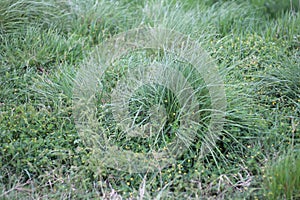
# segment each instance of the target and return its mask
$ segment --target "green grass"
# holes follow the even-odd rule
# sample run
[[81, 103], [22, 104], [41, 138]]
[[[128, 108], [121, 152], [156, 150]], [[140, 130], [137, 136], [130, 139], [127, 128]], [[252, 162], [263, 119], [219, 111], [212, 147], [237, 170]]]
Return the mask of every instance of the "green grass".
[[[299, 179], [300, 117], [300, 59], [300, 30], [299, 1], [276, 2], [267, 0], [263, 1], [221, 1], [207, 0], [202, 2], [191, 0], [116, 1], [92, 0], [57, 1], [1, 0], [0, 6], [0, 199], [180, 199], [298, 199], [300, 187]], [[213, 111], [206, 86], [201, 75], [195, 72], [189, 60], [178, 59], [174, 53], [147, 49], [128, 52], [106, 69], [103, 79], [98, 81], [104, 92], [96, 95], [97, 105], [97, 131], [102, 131], [105, 141], [93, 140], [94, 134], [81, 133], [76, 127], [73, 99], [75, 94], [76, 76], [81, 67], [88, 62], [96, 69], [100, 66], [93, 53], [103, 42], [125, 31], [139, 27], [155, 27], [171, 29], [189, 36], [201, 46], [214, 59], [224, 83], [227, 101], [224, 126], [222, 132], [213, 132], [217, 139], [214, 143], [207, 135], [209, 128], [209, 114]], [[188, 132], [176, 136], [192, 141], [188, 150], [184, 151], [163, 168], [153, 171], [134, 173], [113, 168], [106, 163], [115, 161], [100, 150], [98, 144], [111, 144], [120, 149], [143, 153], [167, 147], [174, 139], [181, 115], [180, 102], [168, 88], [156, 85], [139, 87], [130, 97], [130, 119], [136, 119], [135, 124], [146, 124], [152, 116], [167, 113], [168, 119], [164, 126], [159, 125], [148, 137], [127, 137], [118, 120], [114, 120], [110, 107], [106, 110], [102, 107], [111, 103], [111, 94], [119, 80], [123, 81], [131, 70], [153, 62], [160, 63], [181, 71], [195, 92], [200, 109], [197, 115], [203, 120], [197, 123], [196, 137], [192, 137]], [[207, 155], [202, 153], [201, 147], [205, 143], [208, 147]], [[120, 151], [112, 148], [111, 153], [116, 157]], [[159, 105], [160, 110], [156, 111], [152, 105]]]
[[300, 162], [299, 158], [297, 154], [299, 152], [291, 152], [278, 158], [265, 168], [263, 177], [265, 178], [265, 184], [267, 196], [270, 199], [291, 199], [294, 197], [295, 199], [299, 198], [299, 188], [300, 182], [299, 178], [300, 172], [299, 170], [300, 166]]

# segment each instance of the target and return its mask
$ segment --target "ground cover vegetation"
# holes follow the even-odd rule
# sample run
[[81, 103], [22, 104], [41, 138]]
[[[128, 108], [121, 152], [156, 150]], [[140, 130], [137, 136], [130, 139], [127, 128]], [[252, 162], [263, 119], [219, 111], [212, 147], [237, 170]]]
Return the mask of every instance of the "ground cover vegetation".
[[[222, 1], [210, 0], [174, 0], [152, 1], [128, 0], [121, 1], [89, 0], [40, 0], [36, 1], [22, 0], [0, 0], [0, 199], [300, 199], [300, 19], [299, 12], [300, 2], [296, 0], [287, 1], [273, 0]], [[211, 101], [203, 81], [190, 65], [174, 61], [174, 56], [161, 51], [145, 50], [128, 53], [106, 71], [102, 82], [108, 94], [128, 68], [153, 61], [171, 65], [176, 69], [183, 67], [182, 74], [190, 80], [192, 86], [198, 88], [196, 93], [203, 120], [197, 136], [188, 150], [181, 154], [172, 164], [155, 172], [133, 173], [122, 171], [103, 165], [94, 153], [95, 149], [85, 142], [85, 138], [79, 136], [74, 120], [72, 106], [74, 79], [82, 64], [102, 42], [118, 34], [139, 27], [161, 27], [177, 31], [194, 39], [214, 59], [223, 80], [227, 101], [224, 127], [216, 143], [211, 143], [205, 136], [208, 127]], [[105, 96], [98, 96], [98, 111], [99, 123], [107, 129], [106, 133], [118, 147], [136, 152], [146, 152], [153, 148], [165, 148], [161, 140], [171, 141], [175, 138], [168, 134], [176, 129], [180, 106], [173, 93], [160, 86], [154, 88], [147, 85], [138, 89], [131, 97], [130, 109], [133, 118], [137, 113], [136, 108], [141, 107], [147, 111], [154, 103], [160, 103], [165, 106], [168, 117], [167, 125], [163, 127], [164, 135], [128, 140], [122, 136], [110, 114], [103, 114], [101, 105], [106, 101]], [[202, 156], [200, 151], [202, 144], [210, 144], [209, 153]], [[135, 119], [138, 124], [147, 121], [147, 113]], [[134, 101], [141, 96], [150, 101]]]

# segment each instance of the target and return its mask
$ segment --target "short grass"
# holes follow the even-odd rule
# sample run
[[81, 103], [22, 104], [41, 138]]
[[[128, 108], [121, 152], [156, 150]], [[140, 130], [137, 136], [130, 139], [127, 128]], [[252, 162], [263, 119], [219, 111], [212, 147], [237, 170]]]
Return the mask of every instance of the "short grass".
[[[82, 1], [78, 0], [61, 1], [55, 0], [38, 1], [20, 0], [1, 0], [0, 5], [0, 184], [0, 199], [295, 199], [299, 198], [300, 188], [299, 178], [300, 122], [300, 17], [298, 12], [300, 4], [297, 0], [289, 1], [239, 1], [189, 0], [140, 1], [136, 0], [117, 1], [93, 0]], [[204, 120], [199, 133], [190, 148], [168, 166], [153, 172], [131, 173], [105, 166], [97, 155], [97, 150], [78, 134], [74, 120], [72, 100], [76, 74], [82, 65], [98, 45], [117, 34], [138, 27], [161, 27], [171, 29], [190, 36], [215, 60], [224, 82], [227, 100], [224, 129], [215, 143], [210, 143], [205, 136], [208, 122]], [[99, 119], [112, 143], [121, 148], [137, 152], [146, 152], [153, 147], [163, 147], [162, 139], [154, 136], [140, 139], [125, 140], [111, 116], [101, 112], [101, 105], [107, 100], [99, 95], [98, 108]], [[127, 66], [135, 66], [153, 61], [170, 64], [174, 56], [151, 50], [142, 52], [131, 52], [123, 57], [106, 71], [104, 82], [108, 94], [117, 82], [124, 75], [122, 71]], [[148, 108], [153, 106], [137, 99], [140, 95], [152, 101], [163, 101], [170, 117], [168, 125], [176, 127], [177, 105], [173, 95], [163, 89], [145, 88], [138, 90], [132, 97], [132, 115], [137, 115], [136, 107]], [[192, 69], [184, 63], [186, 73], [194, 82], [193, 87], [199, 87], [203, 82], [195, 76], [190, 76]], [[199, 91], [199, 98], [203, 110], [210, 109], [210, 100]], [[204, 142], [212, 144], [208, 154], [202, 156], [200, 150]], [[142, 115], [136, 120], [140, 123], [147, 119], [147, 115]], [[164, 127], [166, 136], [172, 128]]]

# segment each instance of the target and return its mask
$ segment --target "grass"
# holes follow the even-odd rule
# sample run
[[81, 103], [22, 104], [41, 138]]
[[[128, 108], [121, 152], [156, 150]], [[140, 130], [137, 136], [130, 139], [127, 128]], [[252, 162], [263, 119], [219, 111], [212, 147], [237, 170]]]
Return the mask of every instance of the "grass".
[[[196, 1], [168, 1], [110, 1], [100, 0], [76, 1], [55, 1], [2, 0], [0, 4], [0, 192], [0, 199], [192, 199], [299, 199], [299, 159], [300, 85], [299, 78], [300, 22], [298, 1], [288, 1], [280, 6], [268, 0], [262, 1], [221, 1], [207, 0], [200, 3]], [[175, 54], [179, 50], [169, 51], [153, 48], [129, 51], [106, 68], [101, 68], [97, 55], [106, 55], [95, 51], [107, 46], [100, 44], [111, 40], [128, 30], [149, 27], [170, 29], [190, 37], [208, 53], [216, 64], [224, 85], [227, 103], [225, 111], [221, 109], [214, 110], [204, 72], [196, 73], [193, 61], [197, 54], [189, 55], [191, 59], [185, 59]], [[124, 90], [124, 95], [115, 97], [113, 91], [122, 92], [120, 83], [136, 84], [136, 70], [157, 62], [181, 73], [189, 84], [179, 84], [177, 93], [162, 84], [147, 84], [134, 90]], [[89, 72], [102, 92], [95, 95], [95, 111], [82, 110], [89, 114], [84, 116], [96, 129], [80, 131], [74, 108], [74, 98], [81, 93], [73, 89], [78, 82], [78, 74], [84, 65], [95, 67]], [[142, 170], [137, 173], [125, 167], [143, 167], [162, 152], [173, 152], [173, 157], [161, 157], [155, 170]], [[190, 115], [195, 107], [198, 121], [194, 122], [194, 128], [178, 133], [182, 118]], [[145, 127], [149, 134], [143, 135], [144, 131], [140, 131], [138, 137], [128, 137], [122, 124], [133, 121], [135, 127]], [[218, 112], [225, 116], [222, 131], [217, 131], [209, 125], [212, 112]], [[187, 86], [191, 87], [195, 99], [187, 110], [183, 111], [184, 100], [177, 95], [185, 92]], [[181, 138], [187, 149], [176, 154], [172, 145], [176, 137]], [[115, 104], [120, 100], [127, 99], [128, 103], [121, 103], [118, 108], [130, 113], [116, 120]], [[131, 164], [123, 157], [123, 152], [134, 152], [129, 155]], [[150, 121], [157, 122], [149, 132], [146, 125]], [[89, 84], [90, 77], [85, 77], [80, 84]], [[115, 158], [119, 158], [120, 169], [114, 165]], [[205, 143], [207, 147], [205, 154], [201, 151]], [[173, 73], [165, 73], [170, 81]], [[213, 137], [207, 136], [210, 130]], [[178, 38], [171, 43], [177, 44]], [[99, 145], [104, 145], [105, 152]]]
[[274, 161], [264, 169], [264, 177], [266, 177], [265, 183], [267, 191], [268, 191], [267, 196], [270, 199], [290, 199], [295, 198], [295, 199], [299, 198], [299, 186], [300, 182], [299, 177], [300, 172], [299, 171], [300, 162], [297, 153], [293, 152], [282, 155], [275, 161]]

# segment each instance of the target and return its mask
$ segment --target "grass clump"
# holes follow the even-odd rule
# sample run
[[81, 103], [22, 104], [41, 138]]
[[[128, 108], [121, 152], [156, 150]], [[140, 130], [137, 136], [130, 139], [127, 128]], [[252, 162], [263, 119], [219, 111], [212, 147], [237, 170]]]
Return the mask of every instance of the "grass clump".
[[0, 33], [3, 34], [12, 33], [19, 29], [33, 24], [37, 24], [46, 28], [50, 28], [51, 27], [61, 31], [67, 31], [69, 27], [70, 23], [69, 19], [69, 12], [67, 2], [63, 1], [50, 0], [48, 1], [40, 1], [18, 0], [14, 0], [10, 1], [6, 0], [0, 1]]
[[268, 164], [264, 169], [264, 173], [263, 175], [264, 179], [264, 183], [266, 186], [266, 191], [265, 195], [266, 195], [268, 199], [298, 199], [300, 191], [300, 161], [298, 152], [291, 152], [280, 156], [275, 160]]
[[[20, 32], [16, 32], [8, 35], [3, 40], [1, 46], [2, 50], [1, 53], [2, 61], [1, 59], [2, 64], [8, 68], [7, 70], [12, 71], [18, 68], [25, 71], [29, 68], [34, 68], [42, 73], [46, 73], [48, 71], [54, 66], [63, 63], [74, 63], [76, 58], [78, 62], [82, 56], [82, 45], [80, 41], [75, 41], [72, 37], [66, 38], [65, 36], [61, 35], [54, 29], [43, 29], [39, 27], [35, 26], [29, 26], [25, 28], [20, 30]], [[15, 47], [19, 47], [16, 50]]]

